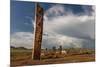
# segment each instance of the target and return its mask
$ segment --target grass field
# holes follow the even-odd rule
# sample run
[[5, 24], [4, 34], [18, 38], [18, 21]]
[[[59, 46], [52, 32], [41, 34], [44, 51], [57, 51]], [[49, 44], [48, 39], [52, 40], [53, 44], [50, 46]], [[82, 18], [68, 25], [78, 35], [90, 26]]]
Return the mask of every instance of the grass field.
[[14, 66], [12, 67], [16, 66], [31, 65], [35, 65], [50, 64], [54, 64], [63, 63], [67, 63], [82, 62], [90, 62], [95, 61], [95, 50], [93, 49], [89, 49], [75, 48], [63, 49], [67, 52], [62, 54], [57, 53], [53, 53], [52, 50], [44, 51], [46, 50], [42, 49], [41, 54], [41, 60], [32, 60], [32, 52], [31, 51], [33, 50], [29, 49], [19, 49], [11, 48], [11, 66]]

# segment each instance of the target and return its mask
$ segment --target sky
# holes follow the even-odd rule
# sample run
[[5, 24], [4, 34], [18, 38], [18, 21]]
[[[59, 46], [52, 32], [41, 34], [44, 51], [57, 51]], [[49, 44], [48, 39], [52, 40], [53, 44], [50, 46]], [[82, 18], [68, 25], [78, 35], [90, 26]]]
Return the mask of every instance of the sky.
[[[91, 5], [82, 5], [66, 4], [48, 3], [42, 3], [44, 2], [40, 3], [41, 7], [43, 7], [44, 11], [43, 22], [43, 31], [42, 48], [52, 48], [54, 46], [59, 47], [61, 44], [63, 48], [95, 48], [95, 6]], [[34, 20], [35, 14], [35, 3], [33, 2], [18, 1], [14, 1], [12, 0], [11, 3], [11, 28], [10, 26], [11, 32], [11, 46], [19, 47], [32, 48], [34, 41], [33, 34], [34, 36], [34, 28], [35, 18]]]

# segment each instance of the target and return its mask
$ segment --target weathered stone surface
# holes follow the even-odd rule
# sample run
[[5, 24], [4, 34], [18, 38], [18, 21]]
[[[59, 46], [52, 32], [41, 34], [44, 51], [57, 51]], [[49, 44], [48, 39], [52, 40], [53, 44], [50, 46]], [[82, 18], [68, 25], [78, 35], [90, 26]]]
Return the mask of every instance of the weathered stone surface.
[[43, 8], [38, 4], [37, 3], [36, 16], [36, 27], [35, 34], [34, 47], [33, 54], [34, 52], [33, 57], [34, 60], [39, 60], [40, 59], [41, 51], [41, 46], [42, 40], [43, 26]]

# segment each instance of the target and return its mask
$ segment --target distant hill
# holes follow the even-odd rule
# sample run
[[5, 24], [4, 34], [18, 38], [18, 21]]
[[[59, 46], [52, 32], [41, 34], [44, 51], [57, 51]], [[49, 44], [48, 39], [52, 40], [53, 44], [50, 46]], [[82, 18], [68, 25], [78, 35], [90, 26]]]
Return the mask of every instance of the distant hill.
[[22, 47], [18, 47], [10, 46], [11, 49], [22, 49], [26, 50], [28, 48]]

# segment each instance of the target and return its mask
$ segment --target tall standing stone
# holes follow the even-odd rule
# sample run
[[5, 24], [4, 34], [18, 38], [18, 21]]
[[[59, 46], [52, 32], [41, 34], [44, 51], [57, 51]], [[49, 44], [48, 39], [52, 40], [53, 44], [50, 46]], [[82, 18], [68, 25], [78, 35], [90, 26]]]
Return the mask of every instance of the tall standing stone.
[[42, 37], [43, 29], [43, 9], [37, 2], [36, 6], [35, 15], [35, 23], [36, 25], [35, 30], [34, 41], [34, 45], [32, 58], [35, 60], [40, 60], [41, 50]]
[[59, 49], [59, 53], [62, 54], [62, 46], [60, 44]]

